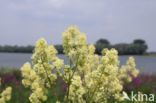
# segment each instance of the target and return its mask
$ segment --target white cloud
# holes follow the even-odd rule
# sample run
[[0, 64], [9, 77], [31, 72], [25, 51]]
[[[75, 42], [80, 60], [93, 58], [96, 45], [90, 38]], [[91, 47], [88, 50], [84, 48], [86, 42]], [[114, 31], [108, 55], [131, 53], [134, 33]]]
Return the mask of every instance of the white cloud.
[[66, 0], [48, 0], [51, 5], [56, 8], [61, 8], [61, 7], [65, 1]]
[[[156, 0], [129, 0], [131, 1], [123, 0], [0, 0], [0, 23], [1, 21], [0, 28], [0, 44], [5, 44], [10, 43], [15, 44], [19, 43], [20, 44], [28, 44], [27, 40], [30, 40], [30, 45], [39, 38], [43, 36], [53, 43], [61, 43], [61, 32], [65, 29], [70, 25], [76, 25], [82, 30], [80, 31], [86, 32], [88, 36], [88, 42], [93, 43], [98, 39], [102, 37], [109, 39], [112, 43], [123, 42], [130, 42], [136, 38], [141, 38], [146, 39], [149, 45], [150, 50], [156, 50], [156, 48], [154, 44], [156, 36], [155, 37], [156, 31], [155, 29], [156, 25], [156, 19], [155, 21], [156, 16], [155, 11], [156, 13]], [[11, 39], [7, 39], [10, 35]], [[22, 39], [17, 39], [20, 37]]]

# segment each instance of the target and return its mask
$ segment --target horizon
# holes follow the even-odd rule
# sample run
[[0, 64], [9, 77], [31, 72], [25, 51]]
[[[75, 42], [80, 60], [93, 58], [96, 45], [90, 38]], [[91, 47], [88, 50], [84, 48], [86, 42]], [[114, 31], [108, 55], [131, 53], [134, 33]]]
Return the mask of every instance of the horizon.
[[[0, 46], [19, 46], [20, 47], [25, 46], [23, 47], [31, 46], [35, 46], [36, 44], [35, 42], [35, 44], [21, 45], [17, 44], [13, 45], [7, 44], [1, 45], [0, 43]], [[139, 39], [134, 39], [132, 42], [128, 43], [124, 42], [120, 42], [112, 44], [108, 39], [105, 40], [108, 40], [110, 44], [109, 45], [123, 44], [132, 44], [134, 40], [138, 40]], [[104, 38], [100, 38], [96, 41], [95, 42], [95, 43], [87, 43], [90, 44], [94, 44], [95, 45], [98, 40], [102, 39], [106, 39]], [[47, 41], [48, 45], [55, 45], [53, 46], [58, 45], [62, 45], [62, 43], [58, 44], [49, 44]], [[148, 53], [152, 52], [156, 52], [156, 51], [149, 51], [147, 47], [147, 52], [150, 52]], [[145, 40], [145, 45], [146, 43], [148, 47], [148, 45]], [[141, 40], [143, 40], [142, 38]], [[38, 40], [39, 40], [39, 39], [38, 38]]]
[[112, 0], [106, 0], [92, 1], [88, 0], [84, 1], [80, 0], [79, 1], [65, 0], [44, 0], [46, 1], [38, 0], [25, 0], [21, 1], [15, 0], [13, 1], [7, 0], [3, 1], [0, 1], [0, 7], [1, 5], [0, 14], [0, 23], [1, 21], [0, 28], [0, 45], [34, 45], [37, 40], [42, 37], [48, 41], [48, 44], [62, 44], [62, 32], [67, 29], [71, 25], [76, 25], [80, 30], [82, 32], [86, 33], [88, 39], [87, 40], [89, 44], [94, 44], [98, 39], [103, 38], [109, 40], [111, 44], [124, 43], [132, 43], [136, 39], [141, 39], [145, 40], [148, 46], [148, 51], [156, 51], [156, 28], [155, 30], [156, 24], [156, 0], [134, 0], [128, 1], [120, 0], [116, 1]]

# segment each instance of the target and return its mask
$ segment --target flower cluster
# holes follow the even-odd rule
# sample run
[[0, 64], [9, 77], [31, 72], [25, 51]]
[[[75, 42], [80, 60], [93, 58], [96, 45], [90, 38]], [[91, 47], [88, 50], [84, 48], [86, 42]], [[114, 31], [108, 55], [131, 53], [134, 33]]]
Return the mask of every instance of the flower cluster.
[[[131, 82], [132, 81], [132, 77], [137, 77], [138, 73], [139, 73], [138, 69], [136, 69], [135, 61], [133, 57], [130, 57], [128, 61], [127, 60], [127, 65], [121, 67], [121, 69], [119, 71], [118, 79], [119, 77], [120, 79], [125, 81], [126, 82]], [[121, 82], [123, 82], [122, 80]]]
[[[47, 43], [43, 38], [37, 41], [34, 53], [32, 57], [33, 61], [33, 67], [32, 69], [30, 63], [26, 63], [21, 69], [22, 70], [22, 74], [24, 78], [22, 82], [26, 87], [30, 87], [32, 89], [32, 93], [29, 98], [32, 103], [41, 103], [46, 100], [47, 100], [48, 88], [53, 88], [55, 85], [55, 81], [59, 75], [63, 79], [67, 86], [66, 91], [63, 102], [68, 103], [70, 102], [75, 103], [107, 103], [111, 97], [118, 100], [123, 100], [122, 91], [124, 82], [131, 82], [131, 76], [137, 77], [139, 71], [136, 69], [134, 60], [131, 56], [126, 66], [119, 67], [118, 52], [114, 49], [109, 50], [105, 48], [102, 52], [102, 56], [95, 54], [95, 49], [94, 45], [88, 45], [87, 43], [85, 34], [79, 31], [79, 29], [75, 26], [70, 26], [67, 30], [63, 32], [63, 46], [65, 55], [69, 58], [69, 64], [64, 65], [64, 61], [56, 56], [57, 52], [53, 45], [47, 47]], [[53, 72], [56, 71], [56, 73]]]
[[[11, 87], [7, 87], [0, 95], [1, 96], [0, 101], [0, 103], [6, 103], [7, 100], [8, 102], [11, 98], [12, 87], [11, 89]], [[0, 79], [1, 81], [1, 77]], [[0, 83], [1, 83], [1, 82], [0, 81]]]
[[53, 87], [54, 81], [55, 81], [57, 77], [56, 74], [52, 73], [57, 67], [57, 72], [59, 75], [64, 64], [64, 61], [56, 57], [57, 51], [54, 47], [53, 45], [49, 46], [47, 46], [47, 42], [43, 39], [39, 39], [41, 40], [37, 41], [35, 51], [32, 57], [33, 61], [33, 68], [31, 68], [31, 64], [27, 62], [28, 63], [25, 63], [21, 69], [22, 73], [22, 74], [24, 78], [22, 81], [23, 85], [26, 87], [30, 87], [32, 91], [32, 93], [29, 98], [29, 100], [33, 103], [42, 103], [42, 102], [47, 100], [47, 96], [46, 96], [48, 92], [48, 87], [49, 89], [52, 85]]

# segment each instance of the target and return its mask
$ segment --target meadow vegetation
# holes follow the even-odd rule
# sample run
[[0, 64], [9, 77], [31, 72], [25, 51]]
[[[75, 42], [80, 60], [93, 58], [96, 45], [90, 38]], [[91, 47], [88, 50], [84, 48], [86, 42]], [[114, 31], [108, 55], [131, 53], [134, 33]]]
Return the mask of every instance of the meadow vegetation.
[[[32, 57], [32, 65], [28, 61], [22, 66], [20, 70], [4, 71], [0, 73], [1, 80], [2, 84], [1, 91], [1, 100], [6, 97], [8, 98], [1, 103], [5, 103], [7, 101], [11, 103], [44, 103], [116, 103], [114, 102], [121, 103], [132, 102], [125, 99], [123, 93], [123, 91], [129, 95], [131, 91], [144, 93], [155, 93], [155, 76], [151, 75], [139, 75], [139, 71], [136, 67], [134, 58], [130, 57], [127, 61], [126, 65], [119, 67], [118, 53], [116, 49], [103, 49], [101, 52], [102, 56], [95, 54], [95, 46], [91, 44], [88, 45], [86, 39], [87, 39], [85, 34], [79, 31], [79, 29], [75, 26], [71, 26], [66, 30], [62, 34], [63, 43], [62, 45], [64, 54], [65, 54], [69, 61], [69, 64], [64, 64], [64, 60], [61, 59], [56, 55], [58, 52], [53, 45], [48, 45], [46, 40], [42, 38], [37, 41]], [[145, 79], [152, 87], [144, 89], [146, 85], [144, 81]], [[13, 89], [9, 89], [3, 90], [9, 86]], [[7, 96], [2, 93], [6, 91]], [[140, 103], [138, 101], [134, 101], [136, 103]]]

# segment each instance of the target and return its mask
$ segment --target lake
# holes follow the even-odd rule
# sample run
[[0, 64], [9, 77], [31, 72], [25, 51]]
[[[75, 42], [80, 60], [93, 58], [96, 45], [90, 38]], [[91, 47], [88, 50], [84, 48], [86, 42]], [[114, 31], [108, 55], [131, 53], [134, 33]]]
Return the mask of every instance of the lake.
[[[31, 55], [33, 54], [27, 53], [0, 53], [0, 67], [16, 68], [19, 68], [27, 61], [31, 62]], [[149, 73], [156, 73], [156, 55], [155, 57], [147, 56], [134, 56], [137, 68], [142, 72]], [[121, 65], [127, 64], [126, 63], [127, 59], [128, 61], [129, 56], [119, 56], [120, 64]], [[58, 56], [63, 59], [64, 59], [64, 60], [66, 64], [68, 63], [68, 59], [63, 55], [59, 54]]]

